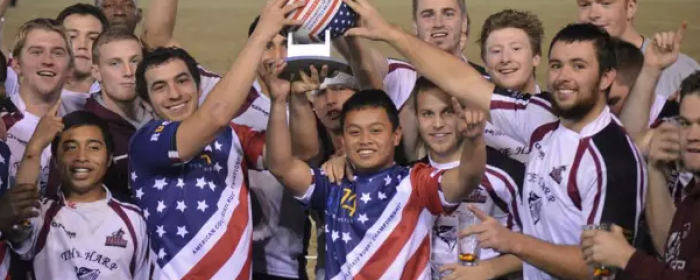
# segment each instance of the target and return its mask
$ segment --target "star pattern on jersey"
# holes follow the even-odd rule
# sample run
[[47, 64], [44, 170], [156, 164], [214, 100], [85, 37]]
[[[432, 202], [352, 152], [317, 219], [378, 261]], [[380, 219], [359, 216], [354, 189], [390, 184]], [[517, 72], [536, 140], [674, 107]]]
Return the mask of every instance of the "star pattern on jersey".
[[176, 235], [181, 236], [183, 238], [189, 233], [186, 228], [185, 226], [179, 227], [181, 226], [178, 226]]
[[211, 145], [207, 145], [204, 150], [208, 152], [213, 152]]
[[197, 178], [196, 187], [201, 188], [199, 189], [204, 189], [207, 184], [207, 183], [204, 177], [200, 177], [202, 178]]
[[213, 192], [216, 188], [216, 185], [211, 181], [208, 182], [208, 186]]
[[178, 182], [177, 182], [176, 186], [180, 188], [184, 188], [185, 184], [183, 179], [182, 178], [178, 178]]
[[184, 212], [187, 207], [184, 201], [177, 201], [177, 204], [176, 209], [179, 210], [184, 213]]
[[132, 171], [131, 174], [131, 179], [132, 181], [136, 181], [136, 180], [138, 177], [136, 173], [137, 172]]
[[208, 207], [209, 207], [206, 202], [205, 200], [201, 200], [203, 201], [198, 201], [197, 211], [198, 210], [199, 210], [203, 212], [205, 212]]
[[6, 163], [5, 156], [4, 158], [1, 154], [0, 157], [0, 164], [4, 164]]
[[155, 180], [154, 186], [153, 186], [154, 188], [159, 190], [163, 190], [163, 189], [167, 184], [166, 180], [164, 177], [163, 179], [159, 179]]
[[346, 244], [350, 241], [352, 241], [352, 238], [351, 238], [349, 233], [347, 232], [343, 232], [342, 235], [342, 242], [343, 240]]
[[162, 213], [167, 207], [165, 206], [164, 201], [160, 200], [159, 199], [157, 207], [157, 211], [158, 213]]
[[392, 181], [392, 178], [388, 175], [384, 178], [385, 186], [386, 186], [390, 185]]
[[360, 200], [366, 204], [370, 201], [372, 200], [370, 194], [371, 193], [362, 193]]
[[157, 254], [158, 259], [162, 259], [161, 260], [167, 255], [165, 252], [164, 248], [160, 248], [160, 249]]
[[378, 198], [381, 200], [385, 200], [387, 197], [388, 196], [384, 193], [380, 191], [379, 193], [378, 191]]
[[216, 164], [215, 162], [214, 169], [216, 172], [220, 172], [222, 169], [223, 168], [219, 165], [218, 161]]
[[365, 224], [368, 220], [369, 222], [369, 220], [366, 214], [362, 213], [364, 214], [360, 214], [358, 218], [358, 221], [362, 223], [363, 224]]
[[136, 198], [141, 199], [143, 197], [144, 193], [142, 189], [140, 188], [138, 189], [136, 189], [136, 195], [135, 193]]
[[220, 151], [221, 151], [222, 145], [217, 141], [215, 141], [215, 150]]
[[339, 237], [339, 233], [336, 231], [332, 231], [331, 236], [332, 241], [335, 242]]
[[159, 237], [163, 238], [161, 237], [167, 232], [164, 230], [164, 226], [160, 225], [161, 226], [157, 226], [156, 232], [159, 236]]

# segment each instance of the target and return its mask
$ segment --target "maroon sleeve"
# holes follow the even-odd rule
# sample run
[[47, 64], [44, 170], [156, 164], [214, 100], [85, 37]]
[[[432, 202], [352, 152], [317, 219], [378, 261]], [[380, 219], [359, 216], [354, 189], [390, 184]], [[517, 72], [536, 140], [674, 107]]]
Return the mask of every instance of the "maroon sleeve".
[[[685, 267], [685, 270], [675, 270], [651, 256], [645, 254], [637, 250], [630, 259], [626, 268], [625, 267], [625, 272], [630, 276], [629, 279], [640, 280], [700, 280], [700, 271], [690, 263]], [[693, 262], [700, 261], [700, 256], [696, 256], [693, 260]]]

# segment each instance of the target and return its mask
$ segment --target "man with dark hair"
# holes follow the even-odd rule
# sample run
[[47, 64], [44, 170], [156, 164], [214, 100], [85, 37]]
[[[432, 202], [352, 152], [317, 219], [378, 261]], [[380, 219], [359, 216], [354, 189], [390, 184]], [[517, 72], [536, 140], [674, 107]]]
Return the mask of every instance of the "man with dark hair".
[[[655, 134], [651, 141], [651, 149], [649, 153], [649, 200], [647, 206], [648, 219], [651, 225], [658, 225], [652, 235], [659, 252], [663, 256], [660, 263], [658, 258], [647, 254], [630, 246], [624, 238], [621, 227], [613, 226], [612, 232], [587, 231], [582, 234], [582, 252], [587, 262], [623, 269], [634, 279], [666, 279], [670, 280], [695, 279], [700, 273], [700, 268], [694, 265], [700, 260], [700, 252], [697, 247], [699, 232], [700, 218], [697, 214], [700, 209], [700, 189], [697, 184], [700, 171], [700, 158], [698, 154], [700, 139], [698, 127], [700, 123], [700, 113], [697, 109], [700, 105], [700, 72], [696, 72], [686, 78], [681, 85], [680, 95], [681, 105], [679, 122], [680, 132], [678, 139], [680, 149], [669, 149], [663, 134]], [[670, 165], [674, 165], [680, 160], [686, 170], [692, 174], [696, 183], [689, 187], [686, 198], [676, 203], [668, 191], [664, 170]]]
[[[130, 201], [134, 198], [129, 187], [128, 160], [128, 146], [132, 135], [144, 124], [151, 120], [152, 116], [136, 93], [135, 82], [135, 75], [136, 69], [143, 57], [143, 53], [139, 39], [132, 33], [122, 28], [110, 28], [101, 34], [94, 43], [92, 51], [93, 75], [97, 82], [101, 82], [101, 92], [93, 93], [86, 103], [84, 109], [104, 119], [107, 123], [115, 143], [115, 147], [113, 160], [103, 182], [109, 189], [114, 197], [124, 201]], [[52, 168], [49, 177], [49, 195], [55, 194], [59, 183], [59, 177], [56, 169]]]
[[[471, 141], [464, 150], [462, 158], [468, 158], [461, 167], [447, 171], [437, 171], [425, 165], [419, 165], [409, 168], [399, 166], [394, 163], [394, 149], [399, 143], [402, 134], [397, 110], [393, 101], [382, 90], [367, 90], [356, 93], [346, 101], [339, 117], [345, 152], [358, 178], [334, 183], [319, 169], [311, 169], [308, 164], [294, 157], [291, 152], [292, 141], [286, 123], [285, 102], [288, 93], [281, 90], [273, 90], [271, 112], [266, 141], [269, 152], [266, 157], [270, 172], [307, 207], [326, 213], [326, 278], [356, 278], [379, 279], [383, 276], [408, 275], [418, 276], [427, 271], [427, 262], [429, 254], [429, 229], [432, 224], [432, 216], [451, 208], [477, 186], [484, 169], [485, 155], [481, 133], [482, 127], [478, 121], [484, 119], [474, 116], [469, 136]], [[276, 84], [284, 83], [276, 78], [279, 72], [272, 72], [267, 83]], [[401, 254], [402, 248], [410, 253]]]
[[[274, 279], [306, 279], [305, 263], [306, 241], [310, 225], [307, 214], [282, 187], [268, 171], [249, 170], [249, 186], [252, 191], [253, 227], [253, 280]], [[261, 81], [265, 72], [276, 60], [287, 58], [287, 35], [283, 32], [287, 29], [282, 29], [264, 46], [262, 56], [257, 66], [256, 78], [249, 90], [246, 101], [237, 113], [233, 123], [247, 126], [257, 131], [264, 131], [267, 126], [270, 107], [269, 89]], [[144, 34], [144, 40], [148, 46], [154, 47], [178, 44], [172, 35], [175, 23], [177, 0], [153, 0], [149, 9], [145, 28], [149, 31]], [[307, 112], [309, 118], [313, 118], [308, 99], [302, 95], [291, 95], [289, 106], [301, 109], [293, 109], [289, 112]], [[313, 123], [298, 124], [298, 116], [293, 116], [290, 124], [302, 129], [308, 129], [307, 137], [316, 132]], [[219, 82], [217, 77], [213, 78], [200, 68], [203, 83], [215, 84]], [[258, 15], [248, 27], [248, 37], [252, 36], [259, 25], [260, 18]], [[210, 91], [205, 90], [200, 100], [206, 97]]]
[[486, 80], [471, 67], [388, 24], [366, 0], [345, 1], [363, 18], [362, 27], [350, 29], [346, 35], [387, 41], [416, 66], [419, 72], [462, 103], [484, 110], [490, 110], [491, 122], [502, 131], [526, 142], [532, 149], [528, 162], [524, 186], [519, 192], [523, 209], [520, 213], [524, 234], [512, 233], [482, 212], [474, 211], [484, 223], [465, 230], [464, 235], [477, 234], [486, 248], [492, 248], [502, 253], [515, 255], [525, 262], [523, 269], [526, 279], [590, 279], [590, 269], [582, 258], [578, 247], [582, 224], [618, 223], [635, 236], [638, 220], [644, 205], [646, 182], [646, 169], [643, 165], [643, 160], [633, 142], [606, 106], [606, 94], [615, 78], [615, 55], [611, 38], [604, 30], [589, 24], [570, 25], [561, 30], [552, 41], [549, 56], [548, 89], [554, 91], [535, 96], [502, 89]]
[[138, 0], [95, 0], [94, 5], [100, 9], [105, 15], [111, 26], [125, 29], [134, 34], [137, 25], [142, 21], [142, 9], [138, 7]]
[[40, 216], [29, 220], [27, 224], [10, 233], [9, 239], [13, 250], [25, 260], [33, 260], [33, 275], [38, 279], [80, 279], [100, 276], [105, 279], [127, 279], [144, 280], [149, 279], [148, 238], [145, 221], [140, 210], [134, 205], [124, 203], [112, 196], [110, 191], [103, 185], [103, 179], [112, 161], [114, 145], [105, 122], [94, 114], [83, 111], [76, 111], [61, 118], [56, 116], [61, 102], [57, 102], [40, 121], [37, 129], [27, 145], [27, 150], [20, 165], [15, 188], [32, 188], [36, 191], [41, 165], [40, 156], [42, 151], [50, 145], [54, 156], [54, 163], [60, 173], [61, 186], [58, 199], [45, 199], [40, 208]]
[[[622, 111], [625, 102], [644, 64], [644, 57], [642, 52], [632, 44], [619, 39], [615, 39], [614, 44], [617, 61], [617, 76], [611, 87], [608, 99], [608, 104], [615, 115], [619, 115]], [[655, 105], [650, 113], [651, 120], [653, 121], [661, 108]], [[665, 98], [655, 95], [662, 101], [661, 106], [665, 103]]]
[[[180, 48], [158, 48], [146, 54], [136, 73], [136, 85], [139, 96], [148, 101], [159, 118], [140, 128], [132, 138], [129, 153], [132, 185], [138, 201], [144, 210], [152, 237], [151, 247], [156, 259], [155, 278], [187, 279], [193, 276], [210, 279], [250, 278], [252, 270], [252, 228], [249, 190], [247, 186], [248, 169], [263, 170], [265, 149], [262, 133], [251, 128], [230, 122], [245, 103], [266, 46], [286, 25], [298, 25], [299, 21], [286, 20], [285, 15], [301, 7], [302, 3], [286, 5], [284, 0], [273, 0], [266, 5], [257, 26], [231, 68], [199, 106], [199, 98], [202, 94], [200, 76], [196, 61]], [[307, 159], [316, 154], [318, 149], [315, 137], [306, 135], [303, 139], [297, 137], [299, 145], [298, 156]], [[290, 115], [299, 114], [299, 123], [313, 123], [313, 114], [308, 107], [308, 114], [295, 112], [296, 107], [291, 106]]]
[[109, 27], [109, 23], [103, 13], [97, 7], [87, 4], [76, 4], [66, 8], [58, 14], [57, 20], [66, 28], [66, 32], [71, 42], [71, 46], [74, 57], [74, 65], [72, 74], [70, 79], [66, 82], [62, 96], [68, 95], [86, 97], [90, 93], [99, 91], [99, 85], [92, 76], [92, 46], [94, 42], [100, 34]]

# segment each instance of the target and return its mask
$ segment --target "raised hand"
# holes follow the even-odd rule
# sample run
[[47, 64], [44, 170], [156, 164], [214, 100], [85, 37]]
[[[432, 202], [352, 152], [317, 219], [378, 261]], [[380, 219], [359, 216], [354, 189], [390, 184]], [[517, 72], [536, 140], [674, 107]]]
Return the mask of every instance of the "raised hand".
[[304, 23], [300, 20], [286, 19], [287, 15], [306, 5], [306, 0], [299, 0], [287, 5], [288, 0], [269, 0], [261, 13], [259, 21], [253, 34], [262, 36], [265, 38], [271, 39], [282, 30], [285, 26], [298, 26]]
[[368, 0], [343, 0], [349, 7], [359, 15], [358, 26], [350, 29], [346, 32], [345, 36], [358, 36], [373, 40], [378, 40], [387, 41], [394, 28], [393, 26], [386, 22], [386, 21], [369, 2]]
[[310, 91], [319, 90], [320, 86], [328, 75], [328, 69], [327, 65], [324, 65], [321, 70], [320, 75], [315, 66], [311, 65], [310, 68], [310, 72], [311, 76], [307, 75], [304, 70], [299, 72], [301, 79], [292, 83], [292, 94], [304, 94]]
[[688, 24], [684, 21], [676, 31], [672, 32], [664, 32], [656, 34], [650, 44], [648, 49], [645, 54], [645, 64], [661, 70], [665, 69], [674, 63], [678, 58], [680, 53], [680, 49], [684, 34]]
[[481, 224], [472, 226], [468, 228], [464, 229], [460, 232], [460, 237], [465, 237], [474, 234], [476, 234], [482, 248], [491, 248], [503, 254], [512, 253], [516, 240], [514, 240], [515, 233], [506, 228], [499, 222], [473, 205], [468, 205], [468, 209], [475, 214], [477, 218], [481, 220]]
[[338, 183], [342, 182], [344, 178], [348, 178], [349, 181], [353, 181], [354, 174], [350, 165], [347, 161], [347, 157], [344, 153], [340, 154], [336, 153], [336, 155], [332, 156], [329, 160], [322, 165], [321, 168], [328, 178], [330, 183]]
[[459, 117], [459, 128], [464, 137], [471, 140], [477, 139], [477, 138], [482, 136], [484, 129], [486, 121], [486, 116], [485, 112], [479, 110], [465, 109], [461, 105], [456, 98], [452, 97], [452, 101], [453, 109], [454, 113]]
[[44, 149], [49, 146], [56, 136], [63, 131], [64, 125], [61, 117], [58, 116], [58, 111], [61, 105], [60, 97], [59, 99], [40, 120], [27, 146], [27, 149], [33, 148], [40, 153]]
[[583, 232], [581, 238], [581, 247], [583, 259], [590, 265], [596, 265], [611, 266], [621, 268], [625, 268], [629, 260], [636, 250], [629, 245], [623, 233], [623, 229], [617, 225], [613, 225], [611, 232], [599, 230], [588, 230]]
[[279, 75], [283, 72], [287, 65], [284, 59], [280, 59], [270, 64], [265, 65], [265, 75], [263, 81], [267, 86], [269, 91], [270, 97], [273, 101], [286, 102], [288, 96], [290, 92], [291, 86], [289, 81], [279, 78]]

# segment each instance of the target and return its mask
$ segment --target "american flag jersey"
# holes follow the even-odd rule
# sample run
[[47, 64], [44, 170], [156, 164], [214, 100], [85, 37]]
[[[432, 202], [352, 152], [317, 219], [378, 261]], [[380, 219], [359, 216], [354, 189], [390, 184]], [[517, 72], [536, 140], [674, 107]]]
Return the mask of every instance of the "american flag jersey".
[[262, 168], [262, 156], [264, 145], [264, 135], [253, 131], [247, 127], [235, 125], [228, 127], [203, 149], [200, 154], [187, 162], [180, 161], [177, 151], [176, 133], [180, 123], [160, 120], [154, 120], [136, 132], [131, 141], [130, 150], [131, 183], [138, 202], [144, 212], [151, 241], [152, 256], [155, 262], [154, 279], [249, 279], [251, 272], [251, 242], [252, 228], [249, 192], [245, 176], [249, 167]]
[[[0, 141], [0, 197], [4, 196], [7, 191], [9, 187], [9, 162], [11, 154], [11, 150], [5, 141]], [[10, 279], [9, 278], [10, 254], [7, 245], [4, 241], [0, 241], [0, 280]]]
[[[330, 31], [332, 38], [336, 38], [344, 34], [350, 28], [355, 24], [356, 13], [352, 10], [341, 0], [319, 0], [317, 1], [310, 1], [307, 5], [291, 15], [291, 18], [295, 20], [303, 20], [304, 22], [301, 28], [308, 31], [308, 38], [313, 42], [324, 42], [326, 30]], [[289, 2], [291, 4], [294, 0]]]
[[356, 176], [354, 183], [346, 180], [339, 184], [331, 184], [325, 174], [317, 169], [312, 169], [313, 183], [303, 198], [299, 198], [303, 203], [314, 209], [325, 212], [326, 258], [325, 270], [327, 279], [429, 279], [430, 271], [428, 264], [430, 253], [430, 231], [436, 215], [442, 213], [444, 209], [456, 206], [445, 201], [440, 185], [441, 177], [444, 171], [439, 171], [424, 164], [418, 164], [411, 168], [396, 165], [376, 173]]

